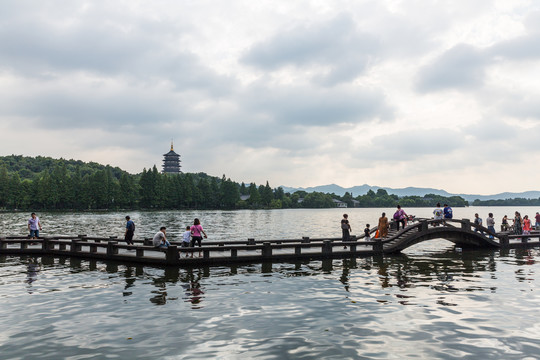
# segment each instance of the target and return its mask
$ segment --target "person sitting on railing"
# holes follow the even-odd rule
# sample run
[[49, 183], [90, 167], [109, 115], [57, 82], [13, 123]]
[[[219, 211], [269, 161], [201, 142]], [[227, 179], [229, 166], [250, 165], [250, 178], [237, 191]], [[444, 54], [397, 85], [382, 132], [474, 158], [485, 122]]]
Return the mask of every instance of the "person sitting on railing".
[[[486, 218], [486, 223], [488, 230], [489, 230], [493, 233], [495, 233], [495, 221], [493, 215], [493, 213], [489, 213], [488, 216], [487, 220]], [[491, 233], [488, 238], [493, 239], [494, 237]]]
[[480, 218], [478, 213], [475, 213], [475, 215], [474, 224], [476, 225], [475, 230], [475, 232], [479, 232], [480, 231], [482, 235], [484, 235], [483, 231], [480, 229], [479, 231], [478, 227], [482, 226], [482, 219]]
[[509, 230], [509, 226], [508, 219], [507, 215], [503, 215], [505, 216], [502, 219], [501, 227], [501, 231], [507, 231]]
[[452, 219], [453, 217], [453, 211], [451, 207], [447, 204], [444, 204], [443, 212], [444, 214], [444, 218], [447, 219]]
[[[436, 206], [436, 207], [433, 212], [434, 216], [434, 220], [437, 220], [442, 221], [443, 217], [443, 209], [441, 209], [440, 204], [441, 203], [437, 203]], [[437, 226], [441, 223], [440, 222], [436, 222], [432, 225]]]
[[158, 232], [154, 235], [153, 239], [153, 243], [154, 247], [165, 249], [169, 247], [171, 245], [170, 244], [166, 238], [166, 227], [162, 226]]

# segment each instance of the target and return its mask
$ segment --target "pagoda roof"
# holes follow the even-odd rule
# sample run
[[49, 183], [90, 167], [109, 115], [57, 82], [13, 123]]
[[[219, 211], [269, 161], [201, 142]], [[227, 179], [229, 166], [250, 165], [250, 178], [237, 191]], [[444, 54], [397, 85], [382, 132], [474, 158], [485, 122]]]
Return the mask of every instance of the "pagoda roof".
[[172, 155], [181, 156], [179, 155], [172, 150], [171, 150], [167, 153], [162, 155], [165, 156]]

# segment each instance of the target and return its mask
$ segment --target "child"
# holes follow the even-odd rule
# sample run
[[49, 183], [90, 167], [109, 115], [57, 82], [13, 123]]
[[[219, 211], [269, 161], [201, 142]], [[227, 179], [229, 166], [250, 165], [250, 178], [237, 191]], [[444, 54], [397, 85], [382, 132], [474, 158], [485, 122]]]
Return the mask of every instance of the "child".
[[370, 233], [370, 225], [368, 224], [366, 224], [366, 228], [364, 230], [365, 237], [364, 238], [365, 241], [369, 241], [371, 240]]
[[[191, 238], [191, 228], [188, 224], [188, 226], [186, 226], [186, 230], [183, 234], [182, 242], [181, 247], [188, 247], [190, 246]], [[186, 258], [188, 255], [186, 251], [186, 253]]]

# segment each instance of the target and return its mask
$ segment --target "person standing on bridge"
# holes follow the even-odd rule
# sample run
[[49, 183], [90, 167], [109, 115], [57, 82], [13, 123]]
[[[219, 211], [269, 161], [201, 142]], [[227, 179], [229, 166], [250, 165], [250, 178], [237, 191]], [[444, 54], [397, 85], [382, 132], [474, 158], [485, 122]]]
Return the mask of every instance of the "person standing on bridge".
[[536, 212], [535, 221], [536, 219], [535, 228], [536, 230], [540, 230], [540, 216], [539, 212]]
[[508, 231], [510, 227], [509, 226], [508, 219], [507, 215], [503, 215], [505, 216], [502, 219], [501, 227], [501, 231]]
[[[486, 218], [486, 223], [488, 230], [492, 233], [495, 233], [495, 221], [493, 215], [493, 213], [489, 213], [488, 216], [487, 220]], [[491, 233], [489, 236], [490, 239], [493, 239], [494, 237]]]
[[[203, 236], [204, 234], [204, 238], [207, 238], [207, 235], [203, 229], [198, 218], [194, 218], [194, 224], [192, 225], [190, 229], [192, 237], [191, 242], [191, 247], [195, 247], [196, 242], [201, 249]], [[199, 248], [199, 257], [201, 256], [201, 252]], [[192, 252], [191, 257], [193, 257], [193, 253]]]
[[514, 222], [514, 234], [517, 235], [522, 235], [523, 231], [522, 226], [523, 222], [520, 214], [517, 210], [515, 213], [515, 216], [513, 220]]
[[135, 228], [135, 223], [130, 219], [130, 215], [125, 217], [126, 221], [125, 240], [128, 245], [134, 245], [133, 239]]
[[401, 209], [401, 207], [398, 203], [397, 208], [397, 209], [393, 216], [397, 226], [397, 230], [399, 231], [399, 225], [401, 222], [403, 230], [405, 227], [405, 220], [407, 217], [407, 215], [403, 209]]
[[476, 232], [480, 231], [482, 235], [484, 234], [483, 230], [479, 229], [480, 226], [482, 226], [482, 218], [480, 218], [478, 213], [475, 213], [475, 216], [474, 223], [476, 226], [474, 231]]
[[384, 238], [388, 236], [388, 226], [389, 226], [388, 222], [388, 218], [387, 218], [385, 213], [383, 212], [381, 217], [379, 218], [378, 227], [379, 234], [379, 238]]
[[29, 237], [33, 239], [37, 239], [39, 236], [39, 231], [42, 230], [42, 226], [39, 219], [34, 212], [31, 212], [31, 217], [28, 221], [28, 229], [30, 234]]
[[530, 235], [531, 229], [531, 221], [528, 216], [529, 215], [525, 215], [523, 219], [523, 235]]
[[[349, 241], [351, 228], [348, 218], [348, 214], [343, 214], [343, 218], [341, 221], [342, 237], [342, 241], [344, 242]], [[348, 247], [344, 246], [344, 250], [345, 249]]]

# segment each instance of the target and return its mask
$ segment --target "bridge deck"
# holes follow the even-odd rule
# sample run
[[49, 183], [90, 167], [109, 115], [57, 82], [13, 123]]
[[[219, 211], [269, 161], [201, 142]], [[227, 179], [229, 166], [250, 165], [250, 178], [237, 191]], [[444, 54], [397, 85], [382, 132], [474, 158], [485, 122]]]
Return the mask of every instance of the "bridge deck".
[[21, 237], [0, 237], [0, 255], [18, 255], [22, 254], [37, 255], [69, 256], [82, 258], [165, 265], [186, 266], [205, 264], [228, 264], [238, 262], [292, 261], [300, 259], [339, 258], [397, 253], [417, 243], [437, 238], [444, 238], [463, 248], [503, 248], [536, 247], [540, 246], [540, 233], [536, 231], [529, 235], [513, 235], [507, 232], [491, 233], [487, 228], [476, 226], [467, 219], [441, 222], [423, 219], [397, 231], [393, 224], [387, 237], [383, 239], [364, 241], [364, 237], [352, 237], [351, 241], [342, 242], [340, 238], [263, 240], [256, 241], [252, 238], [245, 241], [217, 242], [205, 242], [203, 248], [181, 248], [179, 243], [174, 243], [166, 252], [144, 244], [149, 240], [136, 240], [136, 246], [121, 244], [114, 238], [89, 237], [85, 235], [52, 237], [33, 240]]

